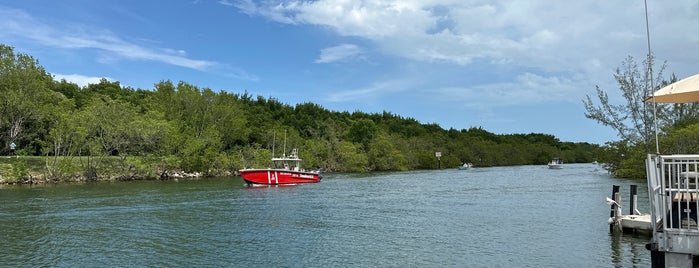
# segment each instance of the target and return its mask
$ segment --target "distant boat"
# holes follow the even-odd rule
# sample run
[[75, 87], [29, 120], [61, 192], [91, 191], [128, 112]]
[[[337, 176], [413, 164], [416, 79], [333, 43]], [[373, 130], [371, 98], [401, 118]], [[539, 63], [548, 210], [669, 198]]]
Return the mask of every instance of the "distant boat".
[[469, 169], [473, 167], [472, 163], [465, 163], [457, 168], [460, 170], [465, 170]]
[[311, 171], [307, 171], [301, 168], [301, 159], [298, 158], [297, 149], [293, 149], [289, 155], [284, 155], [280, 158], [272, 158], [272, 163], [275, 167], [262, 169], [245, 169], [239, 170], [240, 175], [247, 184], [257, 184], [272, 185], [287, 184], [310, 183], [314, 183], [319, 182], [322, 178], [320, 170]]
[[563, 164], [563, 161], [559, 158], [553, 158], [548, 164], [548, 168], [551, 169], [561, 169]]

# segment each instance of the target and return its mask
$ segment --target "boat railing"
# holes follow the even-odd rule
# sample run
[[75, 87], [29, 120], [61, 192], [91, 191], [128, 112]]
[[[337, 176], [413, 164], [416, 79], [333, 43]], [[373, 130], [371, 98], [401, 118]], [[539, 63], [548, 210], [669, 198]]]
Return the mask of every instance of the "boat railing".
[[646, 160], [646, 166], [652, 223], [655, 223], [653, 230], [653, 244], [660, 251], [699, 255], [699, 226], [697, 216], [699, 209], [699, 155], [655, 155], [649, 154]]

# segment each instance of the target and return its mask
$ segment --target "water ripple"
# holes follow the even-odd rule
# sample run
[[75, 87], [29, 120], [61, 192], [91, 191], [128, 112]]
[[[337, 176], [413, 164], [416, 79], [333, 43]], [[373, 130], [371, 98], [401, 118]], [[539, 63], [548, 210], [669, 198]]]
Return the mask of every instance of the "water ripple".
[[[115, 266], [160, 267], [225, 266], [248, 267], [332, 267], [340, 266], [385, 267], [550, 267], [649, 266], [649, 255], [643, 246], [647, 238], [609, 235], [606, 219], [609, 209], [603, 201], [613, 184], [627, 185], [634, 182], [613, 179], [593, 170], [594, 166], [568, 165], [565, 170], [549, 170], [542, 166], [473, 169], [468, 171], [448, 170], [363, 174], [327, 174], [322, 183], [280, 187], [245, 187], [239, 177], [177, 182], [145, 182], [9, 188], [0, 189], [0, 234], [2, 246], [0, 257], [6, 266], [95, 267]], [[639, 209], [643, 210], [648, 194], [640, 193]]]

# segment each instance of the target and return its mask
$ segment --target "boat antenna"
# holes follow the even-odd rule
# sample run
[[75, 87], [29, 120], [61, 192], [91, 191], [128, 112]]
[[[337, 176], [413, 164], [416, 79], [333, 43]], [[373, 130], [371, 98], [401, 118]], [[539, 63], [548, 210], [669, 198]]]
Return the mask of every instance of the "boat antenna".
[[285, 128], [284, 135], [284, 145], [283, 149], [284, 151], [284, 155], [285, 157], [286, 149], [286, 138], [287, 140], [286, 134], [286, 130]]
[[656, 153], [658, 155], [660, 154], [659, 149], [658, 135], [657, 114], [656, 116], [657, 110], [657, 105], [655, 101], [654, 86], [653, 80], [652, 59], [649, 26], [648, 11], [647, 4], [647, 0], [644, 0], [645, 15], [647, 36], [648, 60], [648, 70], [650, 78], [650, 92], [652, 96], [653, 110], [653, 116], [655, 137]]
[[275, 154], [275, 147], [276, 135], [276, 131], [273, 131], [273, 143], [272, 154], [272, 158], [276, 157], [274, 156]]

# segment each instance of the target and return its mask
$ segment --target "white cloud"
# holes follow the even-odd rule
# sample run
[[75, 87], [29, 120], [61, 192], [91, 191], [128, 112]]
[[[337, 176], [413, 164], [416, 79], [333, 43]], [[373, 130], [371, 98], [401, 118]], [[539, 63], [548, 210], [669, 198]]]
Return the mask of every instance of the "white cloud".
[[218, 3], [223, 5], [230, 6], [234, 6], [234, 4], [227, 0], [222, 0], [218, 1]]
[[[368, 81], [365, 86], [332, 94], [331, 100], [372, 98], [368, 94], [378, 95], [398, 91], [425, 91], [428, 97], [443, 97], [476, 108], [502, 107], [530, 103], [563, 102], [579, 103], [587, 94], [594, 94], [595, 84], [614, 93], [617, 86], [612, 76], [614, 70], [628, 54], [640, 61], [647, 55], [644, 2], [625, 2], [596, 0], [579, 2], [538, 0], [527, 1], [435, 0], [406, 0], [360, 1], [332, 0], [263, 1], [241, 0], [234, 4], [243, 13], [281, 23], [297, 25], [313, 25], [328, 29], [341, 36], [357, 37], [366, 40], [365, 46], [375, 45], [369, 50], [408, 60], [402, 64], [427, 64], [452, 65], [456, 69], [480, 68], [493, 71], [483, 73], [499, 76], [498, 83], [472, 76], [473, 85], [465, 86], [454, 81], [445, 83], [434, 76], [423, 76], [419, 84], [401, 84], [402, 89], [395, 88], [395, 78], [383, 74], [384, 81]], [[692, 0], [681, 0], [660, 4], [650, 4], [649, 9], [651, 36], [658, 36], [653, 41], [653, 51], [659, 61], [669, 60], [670, 69], [681, 77], [697, 73], [696, 64], [699, 53], [686, 53], [699, 45], [699, 32], [686, 31], [688, 25], [699, 25], [699, 4]], [[327, 62], [342, 58], [342, 54], [326, 50], [316, 62]], [[507, 75], [497, 74], [502, 69]]]
[[211, 61], [191, 59], [187, 57], [185, 51], [167, 48], [148, 48], [126, 41], [109, 31], [92, 29], [84, 27], [59, 27], [42, 23], [23, 11], [14, 9], [2, 9], [0, 13], [0, 17], [5, 17], [0, 22], [0, 36], [16, 36], [32, 40], [47, 46], [74, 49], [96, 49], [109, 54], [104, 58], [114, 59], [149, 60], [202, 71], [206, 71], [219, 64]]
[[510, 82], [495, 83], [470, 87], [459, 87], [453, 86], [432, 90], [430, 95], [432, 99], [439, 98], [439, 103], [451, 102], [462, 103], [464, 107], [478, 109], [482, 111], [486, 111], [503, 107], [521, 104], [529, 104], [527, 105], [563, 100], [574, 103], [579, 103], [585, 93], [575, 89], [586, 86], [577, 80], [564, 77], [558, 77], [554, 76], [546, 77], [531, 73], [525, 73], [516, 77]]
[[328, 63], [346, 60], [347, 59], [357, 57], [361, 57], [362, 51], [358, 46], [351, 44], [342, 44], [337, 46], [326, 48], [321, 50], [321, 53], [319, 57], [314, 63]]
[[259, 5], [252, 0], [239, 0], [234, 2], [236, 3], [231, 3], [226, 0], [222, 0], [224, 1], [223, 5], [231, 4], [242, 12], [249, 15], [258, 15], [264, 17], [273, 21], [289, 24], [296, 24], [295, 19], [288, 17], [284, 10], [288, 8], [282, 4], [266, 3], [267, 5], [263, 4]]
[[381, 98], [384, 94], [392, 92], [399, 92], [408, 89], [407, 85], [411, 84], [406, 80], [394, 80], [390, 81], [383, 81], [374, 83], [366, 87], [346, 90], [333, 91], [333, 92], [329, 94], [327, 100], [333, 102], [359, 101], [366, 102]]
[[[234, 5], [242, 12], [282, 23], [316, 25], [331, 29], [340, 35], [360, 37], [373, 42], [384, 53], [424, 62], [447, 62], [459, 65], [468, 65], [478, 59], [495, 64], [511, 64], [521, 67], [558, 72], [563, 71], [578, 72], [587, 70], [580, 63], [593, 58], [606, 61], [605, 65], [614, 66], [627, 55], [645, 55], [645, 22], [643, 2], [587, 1], [578, 2], [537, 0], [527, 1], [431, 0], [348, 1], [344, 0], [309, 1], [265, 1], [239, 0]], [[673, 29], [673, 25], [695, 25], [699, 22], [698, 5], [688, 0], [669, 5], [651, 5], [651, 26], [659, 34], [680, 39], [687, 36], [687, 32], [681, 33], [683, 27]], [[653, 16], [659, 16], [676, 9], [683, 10], [669, 22]], [[687, 38], [697, 45], [699, 38], [695, 33]]]
[[99, 83], [101, 79], [105, 79], [109, 81], [115, 81], [115, 80], [109, 77], [100, 77], [88, 76], [77, 74], [58, 74], [54, 73], [53, 76], [54, 76], [54, 80], [59, 81], [63, 80], [64, 78], [67, 82], [71, 82], [76, 84], [82, 87], [84, 87], [90, 84], [97, 84]]
[[[339, 1], [301, 1], [261, 4], [256, 4], [251, 1], [238, 1], [237, 7], [247, 14], [263, 16], [275, 21], [292, 24], [308, 24], [329, 27], [341, 35], [362, 37], [376, 42], [385, 52], [416, 60], [431, 61], [448, 61], [460, 64], [468, 64], [476, 57], [506, 57], [505, 50], [523, 50], [521, 40], [513, 39], [521, 37], [521, 32], [509, 37], [493, 30], [512, 27], [518, 22], [507, 22], [502, 16], [507, 10], [491, 5], [470, 4], [466, 1], [370, 1], [368, 2]], [[530, 35], [538, 33], [533, 31]]]

